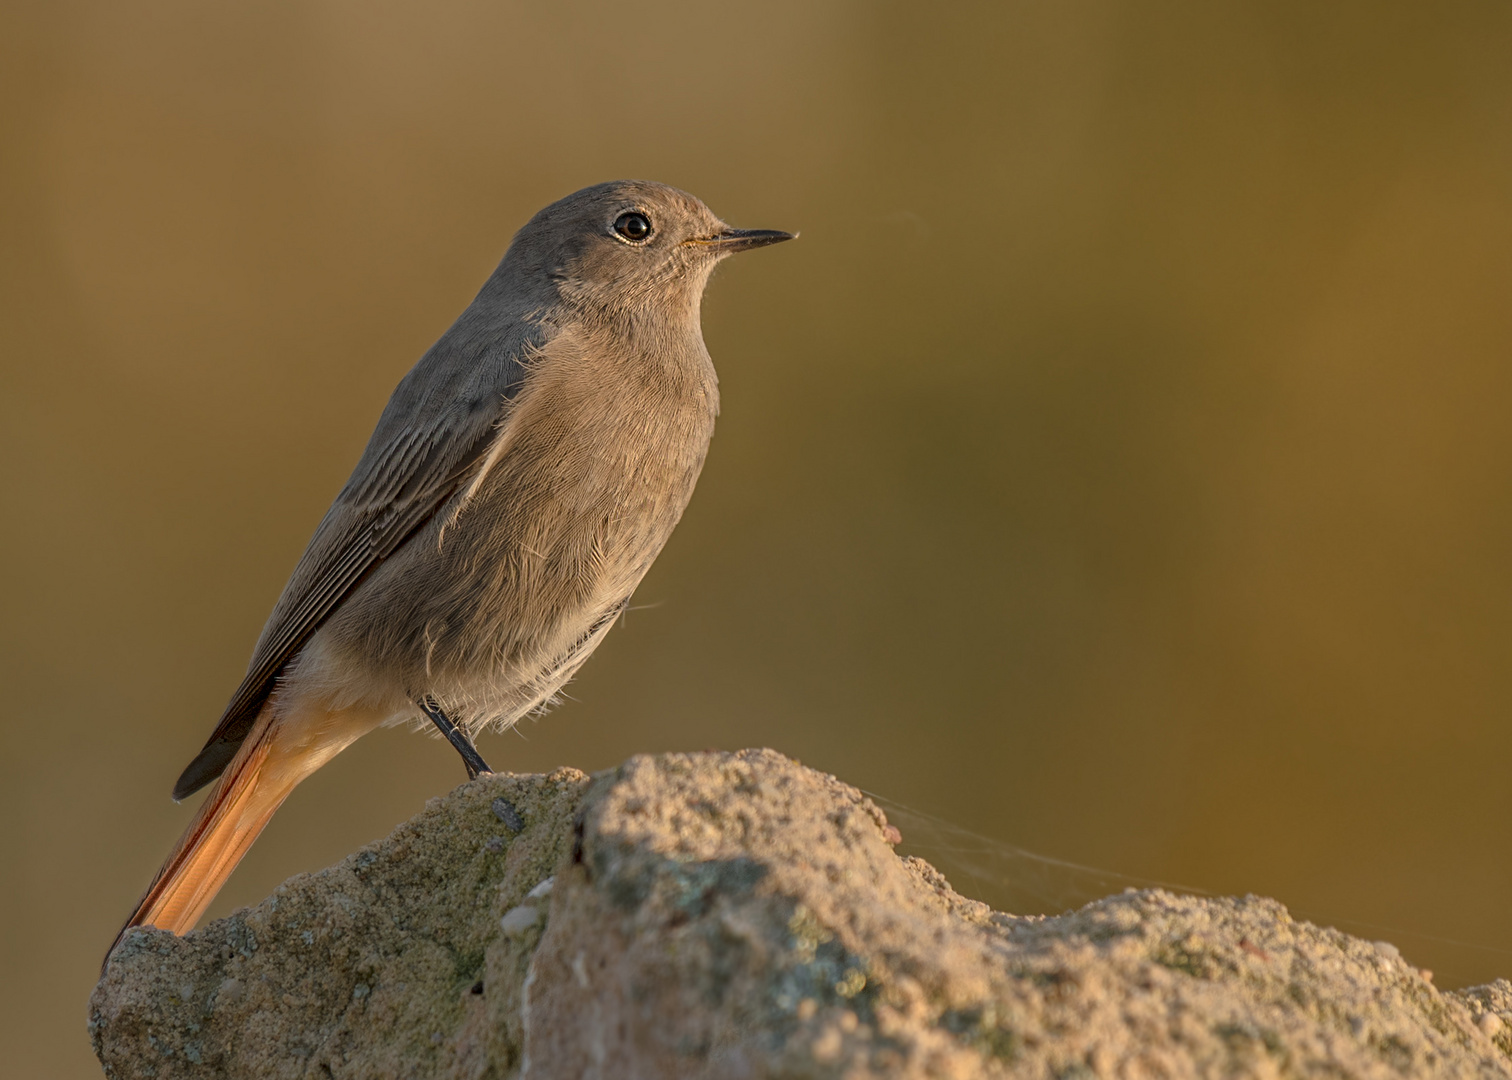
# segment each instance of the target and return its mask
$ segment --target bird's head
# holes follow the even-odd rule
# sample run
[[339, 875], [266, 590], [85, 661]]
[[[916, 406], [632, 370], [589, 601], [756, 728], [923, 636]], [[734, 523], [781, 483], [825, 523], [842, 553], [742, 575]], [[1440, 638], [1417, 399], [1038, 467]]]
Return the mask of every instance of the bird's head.
[[739, 230], [726, 225], [696, 197], [672, 187], [650, 181], [616, 181], [585, 188], [541, 210], [518, 233], [504, 262], [517, 272], [547, 278], [562, 301], [576, 308], [596, 310], [612, 317], [662, 311], [668, 315], [695, 314], [711, 269], [727, 255], [792, 239], [794, 234], [775, 230]]

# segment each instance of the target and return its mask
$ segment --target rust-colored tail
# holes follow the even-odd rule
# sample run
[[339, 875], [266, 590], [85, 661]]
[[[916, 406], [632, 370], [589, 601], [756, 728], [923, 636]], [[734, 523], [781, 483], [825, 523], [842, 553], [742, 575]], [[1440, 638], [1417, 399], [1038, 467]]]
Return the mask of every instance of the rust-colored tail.
[[264, 706], [253, 727], [112, 944], [111, 953], [129, 929], [148, 924], [181, 935], [192, 928], [270, 819], [295, 786], [371, 726], [331, 723], [339, 718], [328, 713], [313, 725], [275, 716], [271, 703]]

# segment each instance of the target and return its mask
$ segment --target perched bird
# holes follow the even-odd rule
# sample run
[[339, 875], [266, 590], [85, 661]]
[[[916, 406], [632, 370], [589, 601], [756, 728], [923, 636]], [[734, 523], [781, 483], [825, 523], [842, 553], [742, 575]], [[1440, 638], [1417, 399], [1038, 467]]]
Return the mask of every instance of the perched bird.
[[148, 924], [182, 934], [192, 927], [293, 787], [359, 737], [379, 726], [430, 719], [460, 752], [470, 777], [488, 770], [471, 740], [483, 727], [506, 727], [549, 702], [604, 637], [677, 524], [702, 469], [718, 409], [717, 379], [699, 327], [701, 297], [712, 269], [728, 254], [792, 239], [785, 231], [732, 229], [690, 194], [652, 182], [620, 181], [585, 188], [543, 209], [523, 227], [474, 301], [398, 384], [354, 472], [317, 528], [258, 640], [247, 672], [210, 739], [176, 782], [175, 800], [215, 784], [123, 929]]

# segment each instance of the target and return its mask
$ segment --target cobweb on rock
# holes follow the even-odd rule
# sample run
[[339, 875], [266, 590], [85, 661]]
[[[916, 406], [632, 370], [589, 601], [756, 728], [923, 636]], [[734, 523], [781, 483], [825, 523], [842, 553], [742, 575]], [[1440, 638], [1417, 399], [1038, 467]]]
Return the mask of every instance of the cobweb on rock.
[[[1220, 895], [1198, 886], [1150, 879], [1043, 855], [975, 832], [875, 793], [866, 792], [903, 836], [897, 852], [917, 856], [939, 869], [959, 893], [984, 902], [994, 909], [1017, 915], [1055, 915], [1076, 909], [1096, 900], [1124, 890], [1158, 888], [1173, 892], [1210, 897]], [[1319, 925], [1332, 926], [1365, 939], [1386, 938], [1401, 946], [1430, 946], [1433, 953], [1482, 966], [1494, 958], [1512, 956], [1512, 948], [1458, 939], [1411, 928], [1355, 920], [1287, 905], [1293, 916]]]
[[874, 793], [866, 792], [903, 836], [897, 852], [922, 858], [941, 871], [958, 892], [984, 902], [996, 910], [1018, 915], [1052, 915], [1074, 910], [1097, 899], [1128, 889], [1159, 888], [1174, 892], [1206, 896], [1217, 894], [1191, 885], [1138, 877], [1040, 854], [974, 832]]

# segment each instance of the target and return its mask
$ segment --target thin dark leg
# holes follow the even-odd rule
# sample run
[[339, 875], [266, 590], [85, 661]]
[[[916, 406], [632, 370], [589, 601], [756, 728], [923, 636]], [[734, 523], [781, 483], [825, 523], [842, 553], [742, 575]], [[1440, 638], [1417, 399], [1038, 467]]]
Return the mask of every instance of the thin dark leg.
[[458, 752], [462, 759], [470, 780], [475, 778], [481, 773], [489, 773], [493, 771], [482, 758], [465, 731], [457, 727], [445, 714], [432, 698], [426, 696], [417, 702], [418, 706], [447, 739]]

